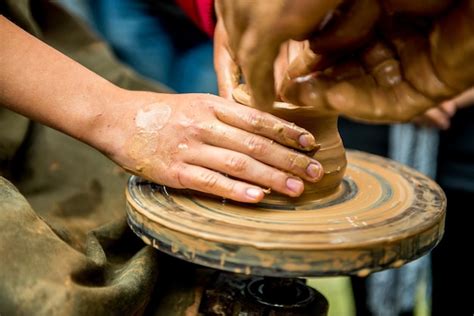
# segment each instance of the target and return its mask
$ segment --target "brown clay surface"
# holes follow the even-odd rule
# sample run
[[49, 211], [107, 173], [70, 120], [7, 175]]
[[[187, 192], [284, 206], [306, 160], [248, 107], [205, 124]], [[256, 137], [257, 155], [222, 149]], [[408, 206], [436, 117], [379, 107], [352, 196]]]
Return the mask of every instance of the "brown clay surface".
[[[338, 114], [333, 111], [329, 111], [321, 109], [315, 111], [315, 109], [310, 107], [300, 107], [289, 103], [281, 102], [275, 102], [269, 113], [294, 123], [310, 132], [315, 137], [316, 143], [317, 151], [307, 154], [319, 161], [324, 171], [324, 175], [322, 179], [315, 183], [305, 182], [305, 190], [300, 198], [301, 201], [326, 196], [333, 193], [337, 188], [341, 182], [346, 168], [346, 160], [345, 151], [337, 127]], [[233, 91], [233, 98], [238, 102], [245, 105], [250, 106], [250, 96], [247, 91], [248, 85], [241, 85]], [[295, 161], [292, 163], [296, 164], [299, 162]]]
[[422, 174], [390, 160], [360, 152], [349, 152], [347, 169], [343, 182], [331, 195], [317, 199], [292, 199], [277, 195], [271, 195], [258, 205], [240, 204], [186, 190], [175, 190], [132, 177], [127, 188], [128, 218], [130, 226], [144, 241], [169, 254], [189, 261], [224, 270], [240, 273], [279, 276], [307, 276], [353, 274], [365, 275], [373, 271], [389, 267], [397, 267], [426, 253], [441, 239], [443, 232], [446, 202], [444, 194], [437, 184]]

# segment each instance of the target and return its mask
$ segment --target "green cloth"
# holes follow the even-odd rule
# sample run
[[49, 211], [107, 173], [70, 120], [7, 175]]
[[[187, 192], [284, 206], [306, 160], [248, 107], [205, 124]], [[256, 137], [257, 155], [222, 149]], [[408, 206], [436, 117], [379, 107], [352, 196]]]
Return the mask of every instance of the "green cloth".
[[[143, 313], [157, 315], [184, 315], [188, 305], [195, 303], [193, 285], [176, 286], [176, 280], [170, 281], [174, 264], [165, 263], [172, 260], [146, 245], [131, 232], [126, 223], [124, 190], [128, 174], [92, 148], [67, 136], [0, 107], [0, 315], [134, 315]], [[170, 91], [162, 86], [139, 77], [115, 60], [107, 46], [89, 33], [84, 27], [51, 1], [0, 0], [0, 13], [29, 32], [65, 53], [100, 75], [125, 88], [156, 91]], [[194, 268], [186, 266], [189, 274]]]

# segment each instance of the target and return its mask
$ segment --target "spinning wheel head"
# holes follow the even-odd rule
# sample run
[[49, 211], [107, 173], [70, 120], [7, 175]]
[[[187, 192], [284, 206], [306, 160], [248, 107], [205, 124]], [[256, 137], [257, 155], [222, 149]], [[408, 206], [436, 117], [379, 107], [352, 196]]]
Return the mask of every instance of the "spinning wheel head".
[[291, 199], [273, 194], [257, 205], [241, 204], [203, 195], [189, 190], [176, 190], [150, 183], [137, 177], [131, 177], [127, 190], [127, 212], [129, 225], [145, 242], [160, 250], [179, 258], [214, 268], [240, 273], [282, 277], [357, 274], [363, 275], [389, 267], [397, 267], [426, 253], [438, 243], [443, 233], [446, 202], [444, 194], [438, 185], [424, 175], [390, 160], [360, 152], [349, 152], [346, 174], [339, 188], [328, 197], [316, 199]]

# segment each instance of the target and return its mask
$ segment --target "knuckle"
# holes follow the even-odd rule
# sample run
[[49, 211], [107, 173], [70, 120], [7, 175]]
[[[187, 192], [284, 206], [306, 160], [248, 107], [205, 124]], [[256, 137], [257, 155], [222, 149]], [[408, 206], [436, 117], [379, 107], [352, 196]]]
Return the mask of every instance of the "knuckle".
[[186, 169], [183, 165], [183, 167], [175, 168], [171, 169], [171, 173], [173, 178], [175, 178], [178, 186], [180, 186], [176, 188], [187, 188], [188, 177], [187, 176]]
[[211, 95], [196, 95], [194, 100], [192, 101], [191, 106], [194, 111], [198, 111], [202, 113], [206, 113], [208, 115], [215, 116], [217, 111], [219, 107], [222, 102], [218, 97]]
[[198, 136], [202, 136], [203, 134], [203, 125], [194, 123], [195, 124], [190, 124], [186, 126], [184, 126], [186, 131], [191, 135], [195, 137]]
[[189, 103], [192, 108], [201, 109], [204, 107], [211, 107], [212, 103], [210, 102], [209, 101], [208, 95], [204, 95], [198, 94], [193, 96], [193, 100]]
[[255, 129], [258, 130], [263, 128], [264, 126], [264, 119], [263, 115], [257, 112], [251, 111], [247, 114], [246, 120], [249, 124], [251, 126]]
[[204, 137], [210, 133], [213, 129], [213, 124], [206, 121], [202, 122], [201, 122], [194, 124], [191, 128], [191, 130], [192, 134], [193, 134], [200, 137]]
[[266, 144], [263, 140], [258, 137], [254, 136], [251, 136], [246, 139], [245, 144], [250, 154], [254, 155], [255, 156], [264, 156], [267, 152], [268, 144]]
[[216, 187], [218, 183], [218, 178], [217, 174], [209, 172], [201, 172], [199, 175], [198, 180], [201, 185], [209, 189], [212, 189]]
[[195, 131], [196, 131], [198, 135], [203, 135], [209, 130], [208, 127], [208, 123], [206, 122], [201, 122], [195, 125]]
[[286, 186], [285, 182], [287, 177], [286, 173], [277, 170], [273, 170], [273, 171], [266, 174], [266, 185], [270, 186], [270, 187], [279, 191], [284, 191]]
[[229, 181], [225, 186], [226, 195], [227, 195], [230, 197], [235, 197], [239, 195], [238, 193], [237, 186], [237, 182], [235, 181]]
[[248, 167], [248, 159], [242, 156], [232, 156], [226, 163], [226, 167], [235, 173], [241, 173], [247, 169]]
[[289, 164], [289, 171], [294, 171], [304, 169], [308, 166], [309, 162], [310, 164], [309, 158], [306, 157], [298, 154], [296, 153], [294, 153], [290, 155]]
[[289, 157], [288, 162], [288, 166], [289, 170], [295, 169], [294, 168], [296, 164], [297, 155], [295, 154], [291, 154]]

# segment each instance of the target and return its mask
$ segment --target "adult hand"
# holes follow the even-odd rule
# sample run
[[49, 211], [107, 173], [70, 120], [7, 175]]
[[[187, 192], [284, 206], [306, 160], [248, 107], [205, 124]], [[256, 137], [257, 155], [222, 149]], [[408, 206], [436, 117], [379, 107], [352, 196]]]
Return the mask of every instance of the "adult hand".
[[315, 150], [315, 141], [313, 136], [301, 128], [273, 116], [245, 106], [229, 102], [216, 96], [200, 94], [189, 94], [175, 95], [125, 91], [127, 101], [117, 105], [114, 112], [104, 119], [104, 125], [111, 126], [100, 132], [97, 138], [115, 140], [102, 148], [104, 152], [117, 163], [133, 173], [155, 182], [176, 188], [188, 188], [243, 202], [259, 202], [264, 196], [264, 187], [295, 197], [300, 195], [305, 187], [300, 178], [313, 182], [319, 180], [323, 174], [321, 165], [313, 159], [286, 146], [301, 150]]
[[451, 119], [455, 114], [458, 109], [474, 105], [474, 88], [470, 88], [456, 97], [449, 100], [443, 102], [435, 108], [430, 109], [421, 115], [413, 119], [413, 123], [419, 126], [427, 127], [431, 127], [440, 129], [445, 130], [449, 128], [451, 124]]
[[[465, 0], [433, 22], [426, 25], [416, 25], [417, 20], [389, 18], [379, 25], [379, 36], [354, 54], [340, 58], [328, 67], [324, 65], [325, 55], [316, 54], [312, 51], [301, 54], [296, 60], [295, 65], [290, 65], [282, 91], [283, 99], [296, 105], [313, 107], [317, 110], [338, 112], [349, 117], [364, 121], [379, 122], [407, 121], [470, 86], [474, 83], [474, 67], [470, 61], [474, 56], [474, 26], [471, 22], [474, 18], [474, 1]], [[318, 71], [309, 74], [311, 68]]]
[[342, 0], [320, 1], [308, 0], [290, 1], [292, 0], [277, 1], [217, 0], [216, 4], [218, 21], [215, 32], [215, 66], [218, 77], [220, 95], [230, 99], [233, 90], [240, 81], [240, 68], [251, 91], [252, 106], [265, 110], [271, 106], [275, 97], [273, 70], [274, 62], [278, 54], [281, 44], [289, 39], [302, 39], [306, 38], [332, 15]]
[[451, 124], [451, 118], [455, 115], [457, 108], [451, 103], [447, 102], [443, 102], [436, 107], [432, 108], [428, 110], [422, 114], [414, 118], [412, 121], [415, 125], [422, 127], [435, 128], [443, 130], [447, 130]]
[[457, 109], [465, 108], [474, 105], [474, 87], [473, 87], [466, 90], [460, 94], [453, 98], [444, 102], [445, 106], [449, 106], [454, 107]]

